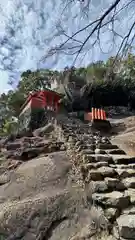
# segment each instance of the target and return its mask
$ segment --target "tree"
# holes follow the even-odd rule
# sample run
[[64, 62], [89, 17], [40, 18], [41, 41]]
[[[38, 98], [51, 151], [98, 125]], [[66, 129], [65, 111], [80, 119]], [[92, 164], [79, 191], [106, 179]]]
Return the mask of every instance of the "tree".
[[53, 71], [47, 69], [43, 71], [38, 70], [34, 72], [29, 71], [23, 72], [21, 76], [21, 80], [18, 85], [17, 87], [19, 91], [25, 95], [25, 98], [29, 93], [29, 92], [40, 89], [48, 87], [50, 87], [51, 81], [54, 76], [54, 75]]
[[25, 97], [24, 93], [18, 90], [14, 90], [16, 91], [12, 91], [10, 92], [9, 90], [8, 97], [8, 107], [10, 111], [11, 111], [14, 116], [18, 116], [20, 112], [20, 108], [24, 102], [25, 101]]
[[[133, 0], [106, 0], [102, 1], [92, 0], [60, 0], [58, 1], [50, 0], [50, 5], [54, 7], [54, 12], [57, 8], [57, 11], [53, 19], [47, 28], [51, 32], [44, 31], [42, 37], [38, 32], [41, 28], [39, 27], [32, 29], [30, 37], [35, 47], [40, 50], [44, 48], [43, 53], [43, 58], [41, 58], [41, 62], [49, 56], [55, 55], [55, 57], [51, 59], [51, 64], [54, 58], [56, 64], [59, 56], [60, 55], [68, 55], [69, 61], [73, 61], [73, 65], [76, 64], [80, 65], [85, 57], [93, 61], [92, 56], [97, 55], [94, 51], [94, 49], [101, 53], [103, 52], [111, 54], [125, 56], [128, 50], [134, 43], [135, 33], [134, 35], [135, 21], [134, 17], [135, 1]], [[1, 46], [0, 50], [1, 64], [0, 70], [8, 72], [11, 76], [10, 83], [14, 82], [13, 75], [20, 72], [20, 60], [18, 61], [17, 56], [21, 56], [22, 49], [26, 40], [19, 41], [18, 36], [23, 36], [24, 34], [20, 35], [24, 28], [24, 13], [23, 7], [25, 6], [28, 12], [30, 11], [34, 4], [27, 3], [30, 1], [21, 1], [14, 6], [14, 11], [19, 14], [9, 13], [8, 18], [1, 7], [1, 15], [7, 18], [5, 29], [6, 27], [7, 34], [3, 34], [1, 40]], [[53, 13], [51, 15], [42, 11], [47, 3], [47, 1], [39, 1], [38, 6], [40, 10], [40, 4], [42, 4], [41, 12], [37, 11], [39, 21], [39, 25], [45, 29], [49, 19]], [[37, 61], [37, 65], [40, 67], [40, 61]], [[126, 22], [126, 28], [125, 26], [124, 19]], [[18, 40], [14, 40], [16, 36]], [[105, 35], [107, 32], [107, 38]], [[4, 50], [6, 47], [7, 51]], [[29, 38], [28, 40], [30, 45]]]
[[[20, 108], [26, 99], [30, 91], [41, 89], [42, 86], [46, 87], [51, 83], [55, 80], [58, 82], [57, 91], [58, 91], [66, 95], [68, 99], [72, 99], [72, 103], [79, 108], [80, 101], [83, 107], [84, 100], [88, 100], [91, 96], [92, 88], [97, 89], [97, 95], [94, 97], [97, 98], [98, 94], [103, 91], [107, 96], [114, 96], [114, 94], [119, 95], [120, 90], [124, 92], [126, 96], [128, 93], [132, 93], [133, 98], [135, 96], [134, 92], [135, 86], [135, 56], [130, 50], [124, 59], [118, 58], [111, 72], [110, 71], [108, 76], [108, 70], [112, 65], [113, 61], [114, 63], [115, 56], [111, 57], [106, 61], [100, 61], [94, 62], [85, 67], [78, 68], [72, 67], [73, 68], [67, 67], [62, 71], [55, 71], [47, 69], [43, 69], [33, 72], [29, 70], [23, 73], [16, 89], [10, 91], [6, 94], [2, 94], [0, 97], [0, 107], [1, 111], [0, 120], [0, 135], [4, 133], [10, 132], [11, 126], [11, 118], [14, 116], [18, 117], [20, 112]], [[74, 83], [74, 89], [78, 91], [73, 91], [72, 97], [69, 96], [70, 91], [67, 90], [66, 94], [63, 87], [61, 91], [61, 87], [66, 86], [65, 79], [68, 75], [69, 79], [68, 80]], [[78, 98], [74, 102], [74, 96]], [[92, 85], [91, 83], [94, 77], [94, 82]], [[76, 92], [80, 92], [77, 96]], [[85, 83], [87, 79], [88, 84]], [[69, 105], [72, 106], [71, 102]], [[5, 124], [5, 120], [7, 121]]]
[[130, 89], [132, 88], [133, 90], [135, 86], [135, 56], [130, 52], [129, 52], [126, 58], [123, 60], [120, 71], [119, 70], [119, 75], [121, 79], [121, 84], [126, 87]]
[[[108, 7], [108, 1], [103, 1], [104, 5], [104, 10], [102, 4], [98, 2], [97, 8], [97, 12], [93, 13], [93, 8], [91, 8], [91, 4], [96, 4], [95, 1], [90, 0], [86, 1], [82, 1], [74, 0], [72, 1], [68, 0], [63, 3], [64, 5], [65, 3], [64, 10], [62, 10], [63, 15], [57, 24], [57, 32], [55, 35], [56, 39], [59, 35], [62, 39], [59, 44], [51, 46], [44, 58], [46, 59], [54, 54], [57, 58], [60, 54], [63, 55], [69, 55], [74, 56], [73, 60], [73, 64], [77, 63], [78, 58], [85, 57], [94, 47], [99, 49], [101, 53], [104, 52], [102, 45], [102, 41], [104, 38], [104, 33], [108, 33], [109, 36], [110, 46], [104, 46], [108, 49], [117, 49], [115, 60], [119, 56], [124, 57], [127, 53], [129, 48], [134, 44], [135, 36], [134, 32], [135, 26], [135, 21], [134, 14], [130, 15], [130, 12], [134, 13], [135, 5], [135, 0], [125, 0], [127, 1], [119, 0], [112, 0]], [[87, 20], [89, 21], [86, 25], [82, 26], [81, 21], [79, 22], [77, 30], [73, 31], [66, 28], [66, 20], [68, 22], [68, 14], [70, 14], [71, 10], [76, 4], [76, 14], [69, 17], [74, 18], [71, 20], [72, 24], [76, 21], [80, 19], [88, 17]], [[124, 20], [124, 16], [126, 16], [126, 22], [128, 22], [128, 26], [124, 32], [122, 25]], [[77, 11], [77, 7], [79, 7], [78, 2], [80, 2], [80, 7], [82, 11]], [[82, 18], [80, 18], [80, 14], [82, 14]], [[127, 12], [129, 12], [129, 14], [127, 17]], [[131, 15], [134, 16], [131, 18]], [[71, 34], [67, 33], [71, 32]], [[64, 24], [61, 23], [64, 22]]]
[[103, 63], [105, 62], [99, 61], [98, 62], [90, 64], [87, 68], [87, 80], [88, 82], [94, 79], [94, 80], [99, 81], [103, 81], [107, 70], [106, 65]]
[[10, 135], [8, 134], [16, 133], [18, 128], [18, 123], [16, 121], [10, 120], [6, 120], [4, 124], [3, 125], [3, 133], [5, 133], [5, 135]]

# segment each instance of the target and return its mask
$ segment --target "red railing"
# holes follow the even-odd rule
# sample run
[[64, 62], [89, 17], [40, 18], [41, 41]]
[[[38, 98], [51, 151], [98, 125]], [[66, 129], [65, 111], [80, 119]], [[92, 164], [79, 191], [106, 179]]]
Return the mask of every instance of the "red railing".
[[84, 119], [88, 121], [99, 120], [106, 120], [106, 112], [102, 109], [92, 108], [92, 112], [86, 113], [85, 112]]

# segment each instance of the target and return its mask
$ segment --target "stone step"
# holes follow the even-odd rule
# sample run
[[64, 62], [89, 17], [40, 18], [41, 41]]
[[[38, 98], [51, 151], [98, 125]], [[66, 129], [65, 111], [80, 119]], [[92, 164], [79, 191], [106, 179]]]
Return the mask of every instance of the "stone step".
[[105, 154], [103, 155], [107, 154], [105, 150], [96, 148], [95, 150], [95, 154]]
[[129, 164], [125, 165], [121, 164], [120, 165], [114, 164], [110, 164], [109, 166], [116, 169], [118, 168], [119, 169], [135, 169], [135, 164]]
[[99, 162], [95, 163], [88, 163], [83, 165], [84, 168], [88, 170], [95, 169], [102, 167], [108, 166], [108, 163], [106, 162]]
[[108, 193], [114, 191], [124, 191], [126, 188], [124, 184], [117, 179], [115, 178], [116, 179], [112, 178], [105, 178], [104, 181], [91, 181], [90, 184], [90, 189], [94, 190], [93, 191], [93, 192], [102, 193]]
[[126, 155], [115, 155], [109, 154], [110, 157], [112, 157], [114, 163], [117, 164], [126, 164], [124, 165], [130, 164], [134, 164], [135, 162], [135, 157], [133, 157]]
[[102, 144], [97, 144], [97, 148], [105, 150], [109, 149], [107, 150], [111, 149], [109, 150], [114, 149], [116, 149], [114, 150], [119, 149], [117, 145], [109, 144], [103, 143], [105, 144], [100, 143]]
[[100, 181], [107, 177], [115, 177], [117, 176], [117, 172], [112, 168], [108, 167], [99, 167], [101, 168], [90, 170], [88, 173], [88, 181], [92, 181], [90, 180], [96, 181]]
[[130, 196], [129, 196], [124, 193], [122, 193], [118, 191], [114, 191], [110, 193], [94, 193], [92, 196], [92, 197], [96, 204], [97, 204], [101, 206], [113, 208], [116, 208], [120, 210], [127, 208], [130, 204]]
[[112, 168], [108, 167], [101, 167], [97, 169], [99, 173], [100, 171], [104, 178], [105, 177], [116, 177], [118, 175], [116, 171]]
[[130, 188], [127, 190], [125, 190], [125, 195], [129, 196], [130, 198], [131, 204], [135, 206], [135, 189]]
[[95, 169], [96, 170], [90, 170], [86, 179], [88, 181], [86, 182], [96, 181], [100, 181], [104, 180], [104, 178], [102, 174], [100, 173], [102, 172], [100, 172]]
[[130, 178], [126, 178], [122, 180], [123, 184], [128, 188], [134, 188], [135, 190], [135, 177], [128, 177]]
[[115, 169], [118, 174], [120, 179], [130, 177], [135, 177], [135, 170], [133, 169], [123, 169], [115, 168]]
[[113, 149], [109, 150], [107, 149], [104, 151], [108, 154], [111, 154], [114, 155], [112, 154], [117, 155], [126, 155], [126, 154], [123, 150], [119, 149], [115, 149], [111, 150]]
[[89, 154], [88, 156], [88, 154], [84, 156], [83, 155], [84, 159], [87, 159], [87, 161], [92, 163], [93, 162], [106, 162], [110, 164], [114, 163], [113, 162], [112, 157], [107, 155], [97, 154]]
[[114, 237], [115, 235], [116, 239], [135, 239], [135, 214], [124, 214], [122, 215], [118, 218], [117, 218], [116, 222], [117, 226], [114, 226], [113, 233], [114, 231]]
[[96, 193], [94, 192], [101, 193], [108, 192], [108, 187], [106, 183], [104, 182], [106, 181], [91, 181], [89, 186], [92, 191], [92, 192]]
[[80, 154], [83, 155], [89, 155], [94, 154], [94, 151], [90, 149], [84, 149], [80, 151]]
[[113, 178], [107, 177], [108, 178], [104, 178], [106, 179], [104, 180], [108, 187], [108, 189], [113, 190], [124, 191], [126, 188], [123, 182], [122, 182], [118, 179], [117, 178]]
[[135, 214], [135, 206], [131, 206], [127, 208], [122, 211], [122, 214]]

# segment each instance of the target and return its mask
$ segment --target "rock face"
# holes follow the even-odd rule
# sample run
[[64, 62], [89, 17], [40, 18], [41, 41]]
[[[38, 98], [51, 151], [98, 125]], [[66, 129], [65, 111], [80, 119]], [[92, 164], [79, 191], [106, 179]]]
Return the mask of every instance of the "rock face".
[[[95, 235], [100, 226], [99, 224], [96, 230], [93, 226], [92, 228], [93, 220], [98, 221], [98, 217], [102, 213], [87, 203], [86, 195], [84, 191], [81, 187], [71, 180], [73, 177], [72, 165], [67, 154], [65, 143], [56, 139], [56, 135], [54, 132], [54, 139], [52, 134], [52, 138], [46, 137], [25, 137], [8, 142], [4, 147], [2, 151], [5, 160], [1, 161], [0, 172], [0, 239], [24, 239], [28, 240], [47, 239], [70, 239], [77, 236], [78, 232], [84, 237]], [[101, 223], [107, 220], [103, 217]], [[97, 220], [94, 219], [96, 215]]]
[[[71, 163], [69, 162], [65, 152], [58, 152], [56, 153], [51, 153], [46, 157], [44, 156], [33, 159], [20, 165], [15, 172], [10, 172], [10, 182], [4, 184], [0, 189], [0, 230], [3, 234], [3, 239], [26, 239], [30, 240], [35, 239], [49, 239], [59, 239], [63, 239], [66, 230], [66, 240], [73, 235], [77, 234], [77, 228], [79, 232], [80, 223], [82, 228], [86, 225], [92, 223], [90, 211], [87, 207], [84, 211], [83, 200], [84, 191], [79, 190], [75, 190], [71, 184], [68, 184], [68, 175], [71, 168]], [[53, 231], [57, 237], [53, 236]], [[81, 219], [76, 221], [79, 217]], [[67, 231], [68, 227], [70, 231]]]
[[135, 173], [135, 157], [129, 157], [116, 145], [112, 145], [108, 138], [101, 136], [98, 132], [93, 133], [89, 125], [84, 124], [77, 120], [60, 116], [54, 126], [50, 125], [37, 131], [34, 137], [24, 137], [7, 143], [2, 151], [3, 156], [0, 167], [0, 238], [5, 239], [40, 240], [69, 240], [108, 239], [112, 240], [121, 239], [135, 239]]

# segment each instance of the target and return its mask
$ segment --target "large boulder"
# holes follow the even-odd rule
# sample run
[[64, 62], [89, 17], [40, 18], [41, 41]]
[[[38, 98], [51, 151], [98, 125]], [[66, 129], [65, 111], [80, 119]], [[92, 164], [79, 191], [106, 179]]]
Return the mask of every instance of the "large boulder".
[[39, 128], [35, 130], [34, 129], [33, 135], [37, 137], [38, 136], [43, 137], [44, 135], [52, 133], [54, 130], [54, 125], [51, 123], [48, 124], [43, 127]]
[[[6, 239], [23, 239], [27, 240], [48, 239], [56, 240], [65, 239], [69, 239], [74, 236], [83, 228], [87, 226], [91, 226], [93, 220], [91, 212], [86, 203], [86, 197], [83, 190], [75, 185], [72, 184], [69, 177], [70, 176], [71, 164], [68, 159], [65, 152], [58, 152], [56, 153], [52, 153], [47, 156], [38, 157], [22, 164], [18, 168], [15, 172], [11, 171], [8, 177], [0, 188], [0, 228], [1, 238]], [[89, 235], [93, 235], [93, 229], [89, 230]], [[98, 214], [95, 214], [98, 219]]]

